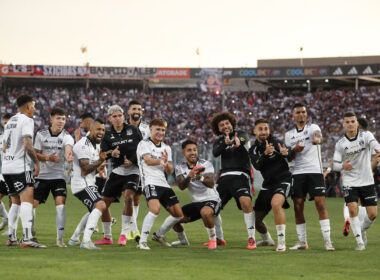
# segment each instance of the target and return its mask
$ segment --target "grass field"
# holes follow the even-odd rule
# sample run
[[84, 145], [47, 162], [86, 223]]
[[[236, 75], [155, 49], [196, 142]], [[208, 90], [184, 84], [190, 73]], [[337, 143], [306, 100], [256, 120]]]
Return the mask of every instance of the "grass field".
[[[138, 250], [135, 242], [128, 243], [126, 248], [117, 245], [105, 247], [99, 251], [82, 250], [78, 247], [58, 248], [55, 244], [56, 233], [55, 228], [55, 208], [50, 196], [48, 203], [37, 208], [36, 231], [40, 242], [47, 245], [48, 249], [26, 249], [18, 247], [5, 247], [6, 237], [0, 236], [0, 280], [13, 279], [158, 279], [308, 279], [380, 279], [380, 224], [376, 222], [368, 232], [369, 243], [366, 251], [358, 252], [354, 250], [356, 243], [351, 232], [348, 237], [343, 237], [341, 231], [343, 224], [342, 210], [343, 202], [342, 198], [331, 198], [327, 199], [332, 228], [332, 239], [336, 252], [325, 252], [323, 245], [323, 240], [315, 208], [312, 202], [306, 203], [306, 213], [309, 250], [303, 251], [288, 251], [284, 253], [276, 253], [273, 247], [261, 247], [252, 251], [246, 250], [247, 236], [242, 213], [237, 210], [234, 200], [230, 202], [222, 212], [224, 233], [228, 245], [209, 252], [202, 244], [208, 237], [201, 221], [186, 225], [185, 227], [191, 246], [179, 248], [162, 248], [158, 243], [148, 242], [152, 250], [147, 252]], [[66, 243], [86, 209], [79, 200], [69, 194], [67, 206], [67, 222], [65, 238]], [[289, 208], [286, 212], [287, 218], [287, 247], [292, 246], [296, 240], [295, 224], [293, 210]], [[114, 204], [111, 208], [112, 215], [118, 219], [118, 223], [113, 226], [115, 244], [120, 233], [120, 222], [121, 204]], [[142, 199], [138, 221], [139, 229], [147, 210], [145, 201]], [[265, 220], [275, 241], [276, 236], [272, 213]], [[167, 215], [167, 211], [161, 210], [161, 214], [156, 220], [152, 230], [157, 230]], [[182, 192], [174, 188], [183, 204], [189, 203], [187, 191]], [[171, 231], [166, 235], [169, 241], [176, 240], [175, 232]], [[103, 236], [99, 233], [93, 235], [93, 240], [98, 240]], [[21, 236], [21, 224], [17, 235]], [[256, 233], [257, 240], [261, 237]]]

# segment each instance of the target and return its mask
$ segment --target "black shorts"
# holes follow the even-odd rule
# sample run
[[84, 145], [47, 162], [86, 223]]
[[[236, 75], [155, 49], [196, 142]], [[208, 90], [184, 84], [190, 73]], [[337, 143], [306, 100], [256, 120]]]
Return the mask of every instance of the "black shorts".
[[0, 194], [4, 195], [8, 195], [9, 191], [7, 184], [6, 185], [5, 181], [0, 180]]
[[187, 204], [182, 207], [182, 211], [183, 211], [185, 217], [189, 217], [191, 222], [195, 221], [201, 218], [201, 209], [206, 206], [211, 207], [214, 211], [214, 216], [218, 215], [220, 211], [221, 202], [214, 201], [210, 200], [211, 201], [197, 202]]
[[179, 203], [179, 201], [176, 195], [172, 189], [170, 188], [160, 186], [148, 185], [144, 187], [144, 194], [146, 198], [147, 202], [148, 201], [152, 199], [158, 199], [163, 206], [167, 209], [172, 206], [178, 203]]
[[139, 180], [139, 175], [135, 174], [124, 176], [119, 175], [112, 172], [106, 183], [103, 190], [102, 195], [105, 197], [111, 197], [115, 198], [115, 202], [119, 202], [122, 192], [123, 192], [128, 189], [133, 190], [136, 192], [138, 188]]
[[97, 190], [97, 187], [95, 186], [89, 186], [79, 192], [74, 194], [88, 209], [90, 213], [92, 211], [96, 203], [97, 202], [102, 200], [101, 196], [100, 195]]
[[234, 197], [238, 208], [241, 210], [241, 206], [239, 200], [240, 197], [245, 196], [252, 198], [251, 191], [250, 183], [250, 179], [244, 175], [226, 175], [220, 177], [217, 182], [216, 187], [222, 201], [222, 210], [224, 207], [232, 197]]
[[291, 194], [292, 184], [292, 180], [290, 176], [288, 179], [285, 179], [281, 182], [268, 186], [263, 187], [260, 191], [258, 196], [255, 202], [254, 210], [257, 211], [262, 211], [266, 213], [267, 213], [272, 209], [271, 204], [272, 199], [275, 194], [280, 194], [284, 196], [285, 197], [285, 201], [283, 205], [283, 209], [288, 209], [290, 206], [288, 202], [287, 203], [287, 199]]
[[346, 203], [354, 202], [358, 202], [359, 197], [360, 199], [362, 207], [363, 206], [377, 206], [377, 197], [376, 190], [374, 185], [368, 185], [370, 186], [356, 187], [347, 187], [343, 186], [343, 195]]
[[309, 201], [313, 200], [317, 196], [326, 196], [326, 190], [325, 181], [322, 174], [314, 173], [307, 173], [301, 174], [293, 175], [293, 193], [292, 197], [306, 199], [307, 194], [309, 194]]
[[102, 194], [106, 181], [106, 179], [105, 178], [97, 177], [96, 178], [96, 183], [95, 183], [98, 189], [98, 193], [101, 194]]
[[50, 191], [55, 199], [57, 196], [61, 196], [66, 197], [67, 195], [66, 183], [64, 179], [44, 180], [46, 179], [36, 179], [34, 192], [34, 200], [37, 200], [41, 203], [45, 203], [48, 198]]
[[14, 195], [18, 195], [20, 194], [29, 187], [33, 187], [34, 185], [34, 180], [32, 176], [32, 172], [30, 171], [29, 171], [17, 174], [3, 174], [4, 179], [8, 187], [9, 193], [10, 196]]

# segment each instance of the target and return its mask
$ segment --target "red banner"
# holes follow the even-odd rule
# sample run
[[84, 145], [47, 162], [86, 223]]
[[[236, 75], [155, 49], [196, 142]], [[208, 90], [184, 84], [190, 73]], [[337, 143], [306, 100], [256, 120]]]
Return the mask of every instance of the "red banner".
[[155, 78], [162, 79], [189, 79], [190, 77], [190, 69], [188, 68], [157, 68], [157, 72], [156, 73]]

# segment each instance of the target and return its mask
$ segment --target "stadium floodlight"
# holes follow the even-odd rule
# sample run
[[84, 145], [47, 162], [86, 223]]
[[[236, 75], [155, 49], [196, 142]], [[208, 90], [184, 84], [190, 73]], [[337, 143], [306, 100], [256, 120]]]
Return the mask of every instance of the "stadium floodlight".
[[232, 103], [235, 103], [235, 100], [232, 100]]
[[284, 79], [284, 83], [287, 83], [289, 81], [285, 80]]
[[310, 80], [308, 80], [305, 82], [309, 84], [310, 82]]
[[325, 82], [328, 83], [330, 81], [327, 79], [325, 79]]

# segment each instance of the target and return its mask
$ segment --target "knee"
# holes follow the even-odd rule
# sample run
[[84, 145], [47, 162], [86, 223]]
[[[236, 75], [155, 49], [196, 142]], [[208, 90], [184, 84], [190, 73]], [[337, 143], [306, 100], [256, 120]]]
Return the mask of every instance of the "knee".
[[124, 198], [124, 202], [129, 205], [130, 204], [134, 203], [133, 202], [133, 194], [129, 193], [127, 193]]
[[367, 214], [369, 219], [372, 221], [374, 221], [376, 219], [377, 215], [377, 213], [375, 212], [371, 213], [369, 213]]
[[95, 207], [100, 211], [103, 213], [107, 209], [106, 204], [104, 201], [100, 201], [96, 203]]

